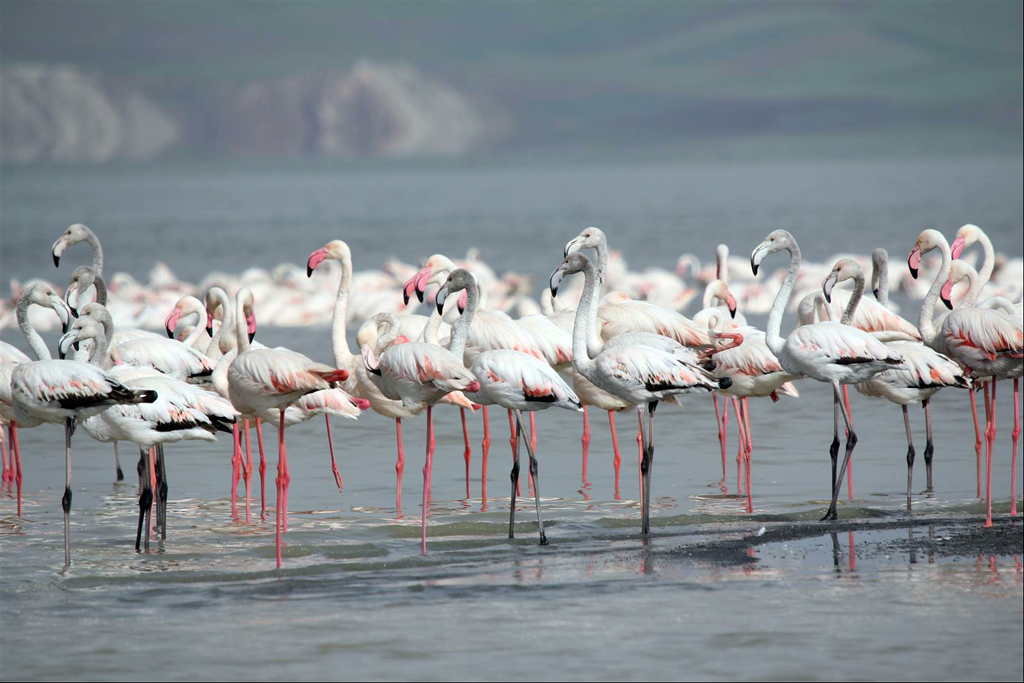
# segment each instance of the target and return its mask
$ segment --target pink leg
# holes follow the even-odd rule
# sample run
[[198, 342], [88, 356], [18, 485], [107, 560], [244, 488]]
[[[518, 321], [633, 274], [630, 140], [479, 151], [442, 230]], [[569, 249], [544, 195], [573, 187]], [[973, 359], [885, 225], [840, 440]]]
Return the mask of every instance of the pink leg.
[[[737, 458], [737, 463], [741, 480], [745, 475], [746, 447], [747, 442], [745, 429], [746, 429], [743, 417], [743, 406], [741, 401], [734, 406], [737, 424], [739, 447], [740, 449]], [[749, 484], [747, 488], [748, 498], [748, 508], [750, 499]]]
[[253, 468], [251, 442], [250, 422], [247, 418], [244, 422], [246, 459], [243, 465], [243, 473], [246, 496], [245, 504], [246, 514], [246, 524], [251, 524], [251, 477]]
[[643, 503], [643, 476], [640, 465], [643, 460], [643, 442], [642, 438], [643, 422], [643, 416], [638, 412], [638, 433], [637, 437], [638, 447], [638, 470], [639, 492], [640, 492], [639, 499], [642, 507]]
[[240, 429], [237, 423], [233, 427], [233, 437], [234, 449], [232, 457], [231, 511], [232, 509], [232, 515], [236, 515], [237, 493], [237, 487], [238, 483], [241, 478], [242, 457]]
[[426, 541], [427, 531], [428, 497], [427, 492], [431, 476], [433, 457], [433, 445], [434, 437], [433, 433], [432, 406], [427, 407], [427, 420], [426, 457], [423, 472], [424, 482], [422, 508], [421, 537], [421, 553], [426, 555], [427, 551]]
[[975, 394], [975, 390], [972, 386], [969, 390], [970, 403], [973, 419], [975, 434], [976, 467], [977, 475], [977, 492], [976, 494], [979, 499], [982, 497], [982, 459], [981, 455], [982, 451], [982, 435], [979, 424]]
[[1019, 378], [1014, 378], [1014, 425], [1012, 433], [1011, 483], [1011, 507], [1010, 512], [1011, 516], [1016, 516], [1017, 510], [1016, 476], [1017, 466], [1017, 456], [1018, 442], [1020, 434], [1020, 405]]
[[531, 446], [534, 452], [536, 452], [538, 443], [536, 427], [536, 414], [533, 410], [529, 414]]
[[752, 437], [752, 433], [750, 425], [750, 418], [749, 397], [744, 397], [741, 402], [743, 410], [743, 418], [745, 425], [746, 447], [745, 461], [746, 473], [747, 499], [747, 512], [752, 514], [752, 452], [753, 448]]
[[583, 431], [581, 439], [582, 451], [582, 481], [585, 487], [587, 483], [587, 471], [589, 446], [591, 438], [589, 420], [588, 406], [583, 406]]
[[279, 448], [278, 471], [276, 479], [277, 494], [276, 511], [276, 557], [278, 569], [282, 566], [281, 547], [282, 549], [282, 521], [283, 517], [282, 512], [284, 505], [284, 483], [286, 474], [285, 463], [285, 446], [284, 431], [285, 409], [280, 409], [279, 436]]
[[[851, 455], [847, 465], [846, 476], [848, 487], [848, 500], [854, 501], [853, 479], [852, 472], [853, 463]], [[854, 422], [849, 400], [848, 385], [843, 385], [843, 397], [851, 427], [854, 425]], [[847, 438], [849, 438], [849, 433], [847, 430]]]
[[8, 452], [7, 441], [4, 439], [2, 434], [0, 434], [0, 452], [2, 452], [2, 475], [0, 475], [0, 481], [6, 483], [10, 480], [13, 469], [10, 463]]
[[13, 466], [15, 470], [14, 474], [17, 491], [17, 512], [19, 519], [22, 515], [22, 493], [23, 473], [20, 455], [20, 447], [18, 439], [17, 425], [12, 422], [9, 428], [9, 433], [11, 444], [11, 457], [13, 461]]
[[[513, 453], [515, 453], [518, 445], [517, 443], [515, 427], [515, 419], [511, 410], [509, 408], [508, 415], [511, 435], [510, 436], [510, 446]], [[516, 492], [517, 496], [521, 496], [521, 488], [518, 482], [517, 483]]]
[[343, 480], [336, 462], [335, 453], [333, 443], [333, 439], [329, 414], [324, 414], [328, 439], [332, 471], [340, 493], [343, 491]]
[[[151, 491], [157, 491], [156, 481], [155, 460], [155, 446], [148, 449], [147, 456], [149, 464], [149, 471]], [[154, 515], [150, 514], [148, 517], [149, 531], [152, 536], [153, 533], [153, 519]], [[151, 512], [156, 502], [156, 497], [154, 496], [151, 503]]]
[[401, 418], [395, 418], [397, 445], [397, 459], [395, 467], [397, 480], [396, 485], [396, 504], [397, 514], [401, 517], [402, 511], [402, 481], [405, 465], [402, 435], [402, 423]]
[[460, 415], [464, 439], [465, 482], [466, 486], [466, 497], [467, 499], [471, 496], [470, 485], [470, 472], [471, 450], [465, 408], [460, 408]]
[[427, 488], [428, 498], [428, 502], [432, 500], [432, 460], [435, 447], [435, 434], [432, 422], [432, 412], [428, 432], [428, 445], [431, 455], [431, 467], [428, 473]]
[[262, 431], [262, 419], [256, 419], [256, 431], [259, 454], [260, 459], [259, 466], [261, 505], [261, 520], [265, 515], [265, 482], [266, 462]]
[[722, 482], [724, 483], [727, 476], [727, 440], [726, 427], [728, 419], [728, 399], [723, 400], [724, 413], [720, 413], [717, 393], [713, 393], [712, 396], [714, 404], [716, 419], [716, 424], [718, 431], [718, 437], [720, 442], [722, 462]]
[[487, 470], [489, 451], [491, 440], [489, 424], [489, 419], [488, 408], [485, 404], [482, 408], [483, 434], [484, 434], [481, 445], [482, 454], [481, 475], [481, 487], [482, 505], [486, 507], [487, 491]]
[[996, 382], [994, 377], [986, 386], [986, 503], [987, 509], [985, 527], [992, 527], [991, 508], [991, 477], [995, 430], [996, 398]]
[[[739, 442], [736, 459], [737, 465], [737, 493], [742, 494], [744, 489], [743, 485], [744, 471], [743, 456], [745, 445], [745, 439], [743, 435], [743, 427], [739, 404], [737, 398], [731, 398], [733, 409], [737, 419], [738, 437]], [[727, 429], [723, 424], [723, 434]], [[730, 399], [726, 399], [726, 404]]]
[[617, 437], [614, 411], [610, 410], [608, 411], [610, 430], [614, 453], [614, 457], [613, 462], [615, 474], [615, 499], [617, 500], [621, 498], [619, 488], [621, 459]]

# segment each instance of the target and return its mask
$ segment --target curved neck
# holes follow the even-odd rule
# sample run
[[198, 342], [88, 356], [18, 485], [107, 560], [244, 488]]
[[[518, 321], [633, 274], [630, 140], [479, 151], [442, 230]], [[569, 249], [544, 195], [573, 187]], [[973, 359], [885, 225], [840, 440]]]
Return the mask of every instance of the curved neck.
[[200, 337], [206, 334], [204, 326], [206, 315], [203, 309], [200, 319], [183, 341], [183, 343], [187, 346], [195, 348], [197, 342], [199, 341]]
[[968, 271], [966, 277], [968, 284], [968, 289], [961, 301], [958, 307], [966, 308], [973, 307], [978, 299], [982, 287], [980, 273], [976, 276], [974, 272]]
[[439, 334], [439, 329], [440, 325], [443, 320], [443, 315], [434, 308], [421, 334], [421, 340], [426, 343], [434, 345], [440, 345]]
[[594, 282], [596, 277], [593, 265], [586, 260], [583, 271], [585, 280], [582, 298], [577, 308], [573, 330], [573, 364], [576, 370], [586, 376], [593, 370], [594, 362], [588, 350], [588, 328], [593, 329], [597, 323], [597, 304], [594, 294]]
[[37, 360], [50, 360], [52, 357], [46, 346], [44, 341], [28, 320], [27, 311], [30, 305], [29, 301], [27, 296], [23, 295], [18, 302], [16, 314], [19, 327], [24, 335], [30, 348]]
[[785, 279], [775, 299], [769, 314], [765, 340], [770, 350], [777, 356], [781, 354], [784, 344], [784, 340], [781, 336], [781, 322], [797, 276], [799, 272], [801, 263], [801, 254], [798, 244], [793, 240], [788, 248], [791, 258], [791, 263]]
[[[728, 247], [722, 243], [716, 250], [716, 279], [720, 279], [724, 282], [728, 282]], [[710, 307], [705, 303], [704, 308]]]
[[448, 349], [461, 361], [462, 361], [470, 327], [479, 303], [479, 296], [478, 287], [475, 280], [471, 280], [467, 287], [467, 305], [453, 331], [450, 344]]
[[235, 307], [235, 321], [237, 345], [236, 347], [239, 355], [249, 350], [250, 345], [244, 311], [244, 305], [240, 290], [239, 294], [236, 298]]
[[224, 354], [217, 363], [211, 376], [211, 382], [214, 389], [219, 395], [225, 398], [229, 398], [229, 385], [227, 375], [231, 364], [238, 352], [237, 349], [231, 349], [228, 353]]
[[[206, 354], [212, 358], [219, 357], [221, 353], [220, 345], [224, 335], [229, 333], [233, 329], [234, 321], [234, 311], [230, 299], [226, 294], [216, 296], [223, 311], [221, 324], [215, 332], [206, 350]], [[206, 321], [201, 321], [202, 325]]]
[[851, 322], [862, 297], [865, 286], [865, 278], [862, 272], [857, 272], [854, 277], [854, 287], [847, 305], [845, 309], [840, 322], [845, 325], [849, 325]]
[[888, 308], [889, 304], [889, 282], [888, 278], [889, 272], [887, 259], [884, 259], [879, 262], [875, 262], [872, 267], [876, 270], [873, 274], [873, 280], [876, 280], [878, 284], [876, 298], [883, 307]]
[[982, 245], [984, 254], [982, 267], [978, 272], [978, 290], [984, 287], [989, 281], [993, 272], [995, 263], [995, 255], [993, 246], [991, 241], [984, 232], [980, 232], [979, 237], [979, 241]]
[[951, 253], [948, 243], [942, 242], [939, 246], [942, 256], [942, 262], [935, 279], [924, 300], [919, 319], [919, 331], [924, 342], [929, 344], [935, 339], [936, 333], [933, 321], [935, 308], [943, 285], [949, 276], [951, 265]]
[[92, 249], [93, 255], [93, 269], [97, 275], [102, 275], [103, 263], [103, 253], [101, 245], [97, 236], [90, 229], [86, 228], [87, 234], [86, 241]]
[[342, 271], [333, 312], [331, 337], [336, 368], [346, 368], [352, 366], [354, 356], [348, 345], [347, 334], [347, 305], [351, 287], [352, 269], [352, 261], [350, 253], [344, 253], [341, 261], [342, 265]]
[[108, 289], [104, 278], [97, 272], [94, 277], [93, 281], [93, 285], [96, 289], [95, 302], [100, 304], [106, 306], [108, 298]]
[[93, 347], [88, 362], [105, 370], [109, 370], [113, 365], [109, 354], [110, 340], [109, 335], [103, 334], [99, 334], [93, 340]]

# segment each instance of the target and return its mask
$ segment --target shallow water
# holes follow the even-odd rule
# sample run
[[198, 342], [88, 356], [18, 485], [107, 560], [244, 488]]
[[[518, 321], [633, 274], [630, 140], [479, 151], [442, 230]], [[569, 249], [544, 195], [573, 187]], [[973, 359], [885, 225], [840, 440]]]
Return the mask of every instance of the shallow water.
[[[1016, 539], [999, 551], [922, 554], [897, 545], [909, 536], [942, 539], [981, 523], [967, 393], [946, 391], [935, 400], [935, 495], [924, 495], [923, 415], [911, 412], [918, 452], [913, 515], [905, 513], [905, 437], [898, 407], [852, 395], [860, 441], [854, 459], [855, 500], [841, 499], [839, 525], [817, 523], [829, 485], [830, 397], [827, 388], [804, 381], [800, 399], [753, 403], [755, 513], [747, 516], [735, 491], [735, 419], [730, 420], [727, 494], [720, 489], [721, 459], [710, 398], [693, 396], [657, 410], [653, 539], [640, 540], [634, 416], [617, 417], [624, 467], [616, 500], [606, 414], [593, 413], [588, 486], [581, 485], [580, 416], [552, 409], [538, 416], [540, 483], [550, 546], [538, 547], [531, 498], [520, 501], [516, 541], [506, 540], [510, 465], [505, 414], [493, 410], [487, 503], [480, 498], [480, 415], [469, 418], [473, 444], [471, 494], [466, 497], [458, 414], [439, 407], [428, 556], [420, 556], [418, 538], [425, 420], [405, 423], [404, 518], [394, 508], [394, 432], [392, 423], [371, 414], [356, 422], [333, 422], [345, 491], [339, 494], [330, 473], [322, 419], [287, 430], [293, 477], [283, 570], [274, 570], [273, 481], [268, 483], [268, 518], [261, 521], [256, 480], [252, 524], [231, 514], [229, 442], [167, 447], [170, 493], [168, 538], [147, 555], [133, 552], [137, 504], [131, 448], [121, 449], [127, 482], [114, 485], [111, 450], [80, 431], [74, 437], [73, 567], [62, 571], [63, 433], [57, 426], [21, 431], [27, 504], [20, 520], [9, 493], [0, 498], [0, 675], [3, 679], [368, 678], [670, 679], [674, 678], [883, 679], [1022, 678], [1022, 573], [1019, 554], [1020, 522], [993, 530]], [[737, 166], [604, 169], [425, 170], [399, 173], [287, 173], [269, 178], [237, 171], [226, 177], [188, 178], [180, 169], [124, 174], [102, 172], [79, 183], [62, 174], [46, 188], [28, 172], [3, 183], [4, 277], [52, 269], [47, 248], [66, 223], [81, 219], [123, 237], [107, 250], [109, 267], [143, 273], [153, 259], [164, 258], [184, 277], [197, 278], [223, 256], [228, 271], [286, 258], [249, 245], [233, 251], [194, 248], [192, 260], [174, 255], [180, 236], [144, 253], [138, 245], [159, 225], [194, 225], [193, 235], [222, 219], [224, 237], [239, 233], [248, 214], [257, 233], [301, 225], [302, 235], [288, 238], [297, 262], [330, 236], [353, 242], [358, 267], [374, 267], [391, 252], [411, 262], [455, 239], [454, 253], [475, 242], [498, 267], [506, 265], [501, 246], [517, 242], [497, 229], [512, 224], [555, 245], [543, 260], [537, 242], [506, 253], [523, 270], [543, 274], [556, 265], [563, 243], [585, 224], [652, 225], [649, 239], [627, 242], [626, 257], [637, 266], [670, 235], [672, 248], [651, 261], [669, 267], [681, 250], [709, 253], [721, 235], [681, 229], [695, 223], [736, 226], [734, 249], [780, 225], [854, 226], [866, 234], [809, 248], [822, 256], [884, 237], [903, 252], [922, 226], [956, 226], [985, 213], [1007, 252], [1020, 253], [1020, 162], [967, 160], [968, 174], [951, 163], [787, 165], [773, 192], [729, 195], [717, 187], [730, 178], [743, 190], [774, 174]], [[1011, 391], [1001, 383], [994, 479], [997, 518], [1008, 515]], [[327, 358], [327, 331], [260, 329], [259, 339]], [[332, 225], [416, 225], [407, 245]], [[738, 556], [699, 552], [724, 539], [744, 539]], [[770, 544], [754, 542], [763, 526], [769, 539], [783, 527], [807, 530]], [[268, 475], [274, 474], [276, 430], [267, 427]], [[221, 213], [205, 214], [226, 187]], [[395, 202], [386, 201], [388, 187], [408, 190]], [[922, 523], [909, 529], [884, 526], [903, 519]], [[799, 203], [801, 182], [818, 190]]]

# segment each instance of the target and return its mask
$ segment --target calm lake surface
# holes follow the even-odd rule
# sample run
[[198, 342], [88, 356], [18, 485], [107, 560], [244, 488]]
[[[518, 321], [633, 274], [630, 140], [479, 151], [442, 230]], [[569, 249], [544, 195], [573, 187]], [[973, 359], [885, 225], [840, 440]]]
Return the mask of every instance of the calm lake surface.
[[[405, 423], [404, 517], [394, 509], [394, 424], [370, 412], [357, 422], [333, 421], [345, 492], [333, 484], [322, 419], [288, 429], [291, 515], [283, 570], [274, 569], [273, 483], [269, 481], [268, 517], [260, 520], [257, 479], [252, 524], [229, 506], [231, 443], [169, 445], [168, 538], [146, 556], [133, 552], [137, 502], [132, 449], [120, 451], [128, 481], [115, 485], [112, 451], [79, 431], [74, 438], [73, 566], [62, 570], [63, 432], [56, 425], [21, 431], [26, 501], [22, 519], [9, 492], [0, 499], [0, 673], [3, 679], [468, 679], [941, 679], [1022, 679], [1024, 593], [1018, 522], [997, 528], [1011, 537], [1005, 551], [918, 554], [900, 544], [924, 538], [937, 544], [981, 523], [967, 392], [946, 390], [935, 398], [935, 494], [915, 494], [913, 514], [905, 512], [906, 448], [901, 412], [891, 404], [851, 395], [860, 441], [854, 459], [855, 499], [841, 498], [839, 526], [818, 524], [829, 491], [830, 393], [823, 385], [803, 380], [800, 398], [752, 402], [755, 512], [748, 516], [735, 489], [735, 419], [730, 420], [727, 493], [720, 489], [721, 459], [710, 398], [693, 395], [657, 411], [652, 539], [640, 539], [634, 416], [617, 416], [623, 459], [620, 497], [616, 500], [606, 413], [594, 412], [588, 484], [581, 483], [580, 415], [551, 410], [538, 415], [541, 491], [550, 547], [538, 547], [529, 497], [519, 505], [517, 540], [507, 540], [509, 458], [506, 415], [493, 410], [487, 500], [480, 496], [480, 415], [470, 418], [473, 453], [470, 497], [466, 497], [458, 412], [439, 407], [428, 556], [420, 556], [418, 539], [425, 419]], [[635, 165], [425, 165], [411, 168], [180, 166], [101, 169], [4, 169], [0, 193], [3, 281], [37, 275], [63, 281], [88, 250], [71, 249], [57, 271], [48, 248], [67, 225], [81, 220], [102, 236], [108, 268], [142, 276], [159, 259], [191, 282], [209, 272], [304, 261], [309, 252], [336, 236], [350, 242], [357, 269], [378, 267], [390, 255], [412, 262], [438, 251], [460, 256], [472, 245], [498, 270], [513, 269], [547, 279], [566, 241], [588, 225], [602, 226], [633, 268], [673, 265], [682, 251], [710, 258], [719, 240], [743, 256], [772, 229], [784, 226], [796, 235], [808, 260], [884, 246], [901, 258], [925, 226], [951, 234], [966, 221], [984, 226], [1000, 250], [1017, 257], [1022, 252], [1022, 161], [1020, 157], [760, 163], [723, 162]], [[998, 517], [1008, 516], [1012, 390], [1001, 382], [993, 484]], [[260, 329], [259, 340], [330, 358], [326, 329]], [[924, 489], [922, 410], [914, 408], [916, 493]], [[725, 539], [740, 543], [741, 559], [693, 551]], [[783, 527], [806, 531], [771, 544], [755, 542], [763, 526], [769, 539]], [[276, 470], [275, 429], [267, 428], [269, 476]], [[25, 347], [16, 330], [3, 330], [0, 338]], [[915, 320], [917, 306], [900, 298], [907, 316]]]

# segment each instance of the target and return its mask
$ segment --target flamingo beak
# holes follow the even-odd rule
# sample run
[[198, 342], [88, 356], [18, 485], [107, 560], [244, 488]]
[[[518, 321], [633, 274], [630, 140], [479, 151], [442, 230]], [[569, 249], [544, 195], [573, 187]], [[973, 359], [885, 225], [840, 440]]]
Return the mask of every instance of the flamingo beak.
[[730, 313], [731, 318], [735, 319], [737, 308], [737, 303], [735, 297], [731, 294], [726, 295], [726, 301], [727, 307]]
[[168, 338], [174, 338], [174, 331], [181, 313], [180, 308], [173, 308], [165, 320], [165, 328]]
[[317, 266], [327, 258], [327, 248], [323, 247], [312, 252], [307, 261], [307, 277], [310, 277]]
[[446, 282], [436, 294], [435, 299], [438, 314], [442, 314], [444, 304], [449, 294], [449, 284]]
[[826, 300], [830, 305], [832, 301], [831, 296], [834, 287], [838, 281], [838, 274], [834, 271], [832, 271], [823, 283], [822, 290]]
[[63, 235], [56, 240], [52, 247], [52, 256], [55, 267], [59, 267], [59, 261], [62, 254], [68, 245], [68, 235]]
[[208, 334], [212, 337], [214, 334], [213, 326], [214, 318], [213, 313], [208, 312], [207, 315], [206, 330]]
[[62, 328], [62, 334], [67, 332], [70, 326], [72, 318], [71, 310], [59, 296], [53, 295], [50, 298], [50, 303], [51, 307], [57, 314], [61, 322]]
[[918, 278], [920, 264], [922, 255], [921, 252], [921, 247], [917, 243], [908, 256], [908, 265], [911, 275], [914, 279]]
[[423, 291], [426, 281], [430, 276], [432, 272], [431, 268], [427, 267], [419, 271], [406, 282], [403, 287], [403, 295], [405, 303], [407, 306], [414, 292], [419, 301], [423, 303]]
[[577, 237], [568, 242], [565, 247], [564, 250], [563, 258], [567, 258], [570, 254], [580, 250], [582, 248], [583, 238], [577, 236]]
[[565, 273], [565, 262], [555, 269], [549, 279], [549, 286], [552, 297], [556, 297], [560, 283], [564, 277]]
[[951, 257], [954, 259], [958, 259], [960, 255], [966, 246], [965, 238], [961, 237], [957, 237], [951, 246]]
[[75, 346], [77, 351], [77, 343], [75, 339], [75, 335], [72, 333], [65, 333], [60, 339], [58, 345], [58, 354], [60, 359], [65, 359], [69, 349], [73, 346]]
[[457, 302], [457, 307], [460, 314], [464, 313], [466, 309], [468, 301], [468, 290], [463, 290]]
[[768, 252], [768, 247], [763, 241], [752, 251], [750, 263], [753, 275], [757, 277], [759, 266]]
[[953, 284], [951, 279], [947, 279], [940, 291], [940, 297], [943, 303], [950, 311], [953, 307], [951, 300], [951, 296]]
[[246, 316], [247, 331], [248, 335], [248, 340], [251, 342], [255, 336], [257, 327], [256, 319], [253, 312], [249, 312]]
[[880, 299], [879, 298], [879, 288], [876, 287], [872, 289], [873, 294], [876, 300]]
[[[78, 289], [77, 284], [73, 286], [69, 286], [65, 293], [64, 300], [72, 316], [77, 318], [78, 316], [77, 306], [78, 294]], [[75, 295], [75, 304], [72, 304], [71, 297], [73, 291]]]

